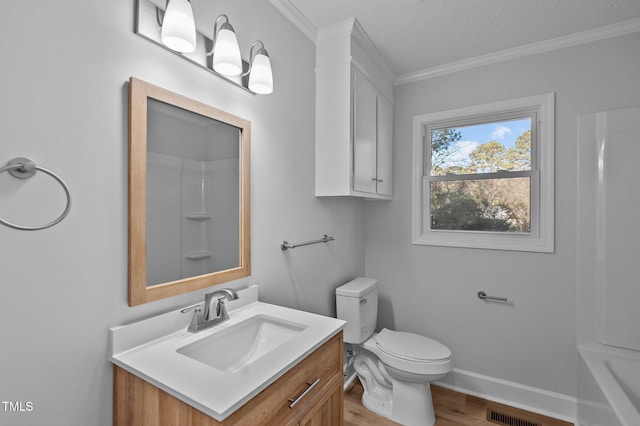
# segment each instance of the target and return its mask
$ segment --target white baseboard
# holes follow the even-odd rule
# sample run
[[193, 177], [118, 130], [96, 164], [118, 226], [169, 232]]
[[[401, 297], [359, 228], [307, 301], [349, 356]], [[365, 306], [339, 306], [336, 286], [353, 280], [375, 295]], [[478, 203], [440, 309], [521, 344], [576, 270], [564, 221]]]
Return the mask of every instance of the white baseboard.
[[452, 390], [471, 395], [495, 402], [576, 424], [577, 412], [577, 399], [574, 397], [512, 382], [456, 368], [443, 379], [443, 380], [433, 383]]

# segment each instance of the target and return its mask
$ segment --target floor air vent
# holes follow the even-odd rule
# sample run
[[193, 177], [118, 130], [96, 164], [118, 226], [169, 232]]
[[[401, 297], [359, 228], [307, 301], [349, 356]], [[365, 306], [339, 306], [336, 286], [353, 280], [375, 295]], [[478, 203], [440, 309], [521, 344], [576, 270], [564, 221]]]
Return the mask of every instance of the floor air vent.
[[487, 409], [487, 421], [501, 425], [512, 426], [541, 426], [541, 423], [531, 421], [508, 414], [499, 412], [492, 409]]

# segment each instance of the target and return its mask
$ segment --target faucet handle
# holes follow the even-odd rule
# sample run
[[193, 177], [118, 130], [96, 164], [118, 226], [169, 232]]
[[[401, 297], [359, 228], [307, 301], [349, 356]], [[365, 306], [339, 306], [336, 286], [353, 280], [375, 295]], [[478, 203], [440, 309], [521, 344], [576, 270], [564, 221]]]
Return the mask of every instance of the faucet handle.
[[228, 319], [228, 314], [226, 308], [225, 302], [223, 298], [219, 298], [217, 303], [216, 312], [218, 318], [223, 318]]
[[188, 328], [188, 331], [193, 332], [199, 331], [198, 330], [198, 326], [202, 323], [201, 314], [201, 308], [197, 307], [193, 309], [193, 314], [191, 322]]
[[[205, 294], [204, 314], [203, 315], [205, 321], [209, 321], [211, 316], [210, 309], [210, 305], [213, 299], [217, 299], [216, 302], [216, 309], [217, 317], [220, 317], [221, 308], [220, 307], [220, 303], [224, 303], [222, 300], [226, 297], [229, 301], [238, 299], [238, 295], [236, 291], [227, 287], [222, 289], [218, 290]], [[223, 308], [223, 311], [226, 315], [226, 308]]]

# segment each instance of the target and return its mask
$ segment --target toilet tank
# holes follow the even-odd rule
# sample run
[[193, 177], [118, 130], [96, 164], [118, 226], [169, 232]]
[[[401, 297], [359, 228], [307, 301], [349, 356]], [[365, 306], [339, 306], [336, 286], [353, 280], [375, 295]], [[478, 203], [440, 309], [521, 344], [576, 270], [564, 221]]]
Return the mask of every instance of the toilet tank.
[[377, 280], [369, 278], [359, 277], [341, 286], [336, 289], [336, 303], [337, 317], [347, 322], [343, 332], [344, 343], [360, 344], [369, 338], [375, 330], [377, 319], [378, 293], [377, 286]]

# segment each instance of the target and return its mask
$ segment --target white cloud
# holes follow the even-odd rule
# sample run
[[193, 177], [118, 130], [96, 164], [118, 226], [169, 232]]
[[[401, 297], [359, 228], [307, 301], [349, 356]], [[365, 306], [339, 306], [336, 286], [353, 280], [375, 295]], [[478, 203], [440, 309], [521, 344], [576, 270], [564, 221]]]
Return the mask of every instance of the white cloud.
[[469, 160], [469, 154], [475, 150], [480, 144], [478, 141], [458, 141], [455, 145], [454, 151], [455, 151], [451, 158], [451, 162], [467, 164]]
[[507, 134], [511, 134], [514, 132], [509, 127], [503, 126], [498, 125], [491, 134], [491, 138], [494, 139], [503, 139]]

